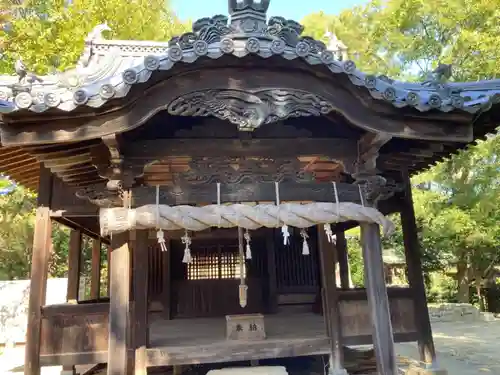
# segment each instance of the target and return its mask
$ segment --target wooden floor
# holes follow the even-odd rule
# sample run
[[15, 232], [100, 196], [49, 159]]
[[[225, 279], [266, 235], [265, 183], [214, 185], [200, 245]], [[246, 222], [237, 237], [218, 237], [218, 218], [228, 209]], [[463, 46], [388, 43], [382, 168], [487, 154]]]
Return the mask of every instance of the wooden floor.
[[326, 335], [324, 320], [322, 316], [311, 313], [281, 313], [283, 314], [267, 315], [264, 320], [266, 335], [266, 340], [248, 341], [226, 340], [226, 317], [212, 318], [163, 320], [158, 317], [152, 317], [150, 323], [150, 342], [148, 352], [148, 366], [159, 366], [179, 364], [194, 364], [272, 358], [325, 354], [329, 352], [329, 340]]

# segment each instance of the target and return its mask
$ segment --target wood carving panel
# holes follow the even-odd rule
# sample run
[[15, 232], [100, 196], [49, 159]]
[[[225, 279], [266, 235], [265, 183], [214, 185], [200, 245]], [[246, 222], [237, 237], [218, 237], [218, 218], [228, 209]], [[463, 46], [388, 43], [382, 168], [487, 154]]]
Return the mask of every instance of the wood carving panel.
[[239, 158], [231, 157], [208, 158], [204, 157], [202, 158], [193, 158], [189, 164], [189, 171], [180, 175], [180, 181], [191, 184], [220, 183], [228, 184], [251, 183], [268, 183], [289, 181], [294, 182], [309, 182], [314, 180], [314, 174], [305, 170], [301, 162], [297, 159], [260, 158], [256, 157]]
[[167, 110], [170, 114], [180, 116], [212, 116], [229, 121], [238, 126], [239, 131], [253, 131], [262, 125], [276, 122], [293, 117], [316, 116], [326, 115], [333, 110], [333, 106], [321, 97], [305, 91], [289, 89], [268, 89], [251, 93], [239, 90], [223, 89], [209, 89], [192, 92], [179, 97], [170, 103]]

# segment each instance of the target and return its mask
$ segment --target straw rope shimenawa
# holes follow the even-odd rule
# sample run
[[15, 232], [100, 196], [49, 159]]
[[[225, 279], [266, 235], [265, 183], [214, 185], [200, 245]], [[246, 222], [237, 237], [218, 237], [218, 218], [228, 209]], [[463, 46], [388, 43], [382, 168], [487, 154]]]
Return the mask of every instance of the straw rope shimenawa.
[[307, 204], [295, 203], [265, 204], [250, 205], [244, 204], [218, 205], [211, 205], [200, 207], [184, 205], [177, 206], [155, 205], [146, 205], [134, 209], [124, 208], [100, 208], [100, 223], [102, 235], [107, 235], [122, 232], [133, 229], [151, 229], [200, 231], [213, 227], [229, 228], [236, 227], [253, 230], [263, 227], [270, 228], [278, 228], [284, 225], [299, 228], [306, 228], [321, 224], [327, 224], [354, 220], [354, 221], [375, 223], [382, 226], [384, 235], [390, 235], [394, 229], [394, 224], [375, 208], [347, 202], [336, 203], [326, 202], [316, 202]]

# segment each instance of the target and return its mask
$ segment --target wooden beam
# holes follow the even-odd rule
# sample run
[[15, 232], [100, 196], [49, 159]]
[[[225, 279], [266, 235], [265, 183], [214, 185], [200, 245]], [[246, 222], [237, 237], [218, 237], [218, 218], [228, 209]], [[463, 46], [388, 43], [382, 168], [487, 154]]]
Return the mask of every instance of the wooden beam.
[[369, 132], [362, 137], [358, 142], [357, 150], [359, 154], [358, 159], [358, 172], [369, 172], [376, 172], [376, 168], [380, 150], [385, 144], [389, 142], [392, 138], [389, 134], [383, 133], [375, 133]]
[[421, 361], [431, 364], [435, 364], [436, 360], [436, 355], [428, 309], [422, 267], [422, 257], [417, 228], [413, 203], [410, 179], [407, 173], [404, 174], [405, 190], [405, 194], [402, 201], [400, 218], [401, 219], [406, 260], [408, 275], [408, 279], [414, 301], [415, 313], [415, 322], [418, 333], [418, 343], [420, 358]]
[[59, 223], [73, 230], [77, 230], [91, 238], [100, 238], [100, 228], [99, 226], [98, 217], [71, 217], [51, 216], [52, 218]]
[[[159, 203], [165, 205], [204, 204], [217, 204], [217, 184], [206, 184], [183, 186], [161, 186]], [[334, 188], [331, 182], [323, 183], [318, 182], [304, 183], [292, 183], [285, 182], [279, 184], [280, 202], [296, 201], [334, 202], [335, 198]], [[276, 202], [276, 188], [274, 183], [262, 183], [258, 184], [220, 184], [220, 197], [222, 203], [237, 202]], [[145, 186], [132, 189], [132, 208], [150, 204], [156, 200], [156, 187], [150, 186]], [[356, 185], [344, 183], [337, 183], [339, 201], [361, 203], [359, 189]], [[93, 189], [104, 194], [110, 194], [103, 185]], [[88, 195], [86, 199], [92, 199]], [[113, 196], [109, 195], [111, 200]]]
[[45, 303], [49, 261], [50, 257], [52, 240], [51, 235], [50, 203], [52, 192], [52, 173], [43, 167], [40, 172], [40, 179], [39, 184], [40, 188], [38, 197], [35, 226], [33, 241], [32, 264], [30, 278], [30, 290], [28, 310], [28, 320], [25, 353], [24, 375], [40, 375], [40, 349], [41, 327], [41, 314], [42, 308]]
[[199, 345], [193, 351], [193, 346], [181, 346], [148, 348], [147, 352], [148, 358], [147, 366], [153, 367], [207, 363], [219, 363], [241, 361], [246, 361], [254, 359], [270, 359], [303, 356], [310, 356], [327, 354], [329, 351], [329, 339], [324, 336], [319, 336], [314, 338], [303, 339], [271, 340], [239, 342], [237, 340], [229, 345], [225, 342], [220, 343]]
[[340, 160], [344, 160], [348, 156], [357, 157], [356, 140], [337, 138], [255, 139], [244, 140], [234, 139], [212, 139], [208, 142], [204, 139], [179, 139], [161, 139], [133, 142], [126, 145], [123, 152], [127, 160], [146, 160], [177, 156], [204, 157], [218, 157], [222, 155], [230, 157], [249, 157], [253, 156], [273, 158], [291, 158], [303, 156], [322, 156]]
[[128, 374], [128, 355], [127, 351], [128, 345], [129, 333], [130, 287], [130, 257], [128, 241], [129, 237], [128, 231], [120, 234], [114, 235], [112, 239], [112, 263], [110, 281], [110, 297], [109, 332], [107, 370], [107, 375], [121, 375]]
[[91, 271], [91, 299], [95, 300], [100, 298], [100, 288], [101, 266], [101, 252], [102, 244], [100, 239], [92, 239], [92, 248]]
[[371, 312], [373, 329], [372, 338], [376, 356], [378, 373], [386, 375], [398, 375], [395, 352], [393, 334], [387, 290], [385, 282], [380, 234], [380, 229], [377, 224], [369, 223], [361, 223], [361, 237], [365, 277], [365, 284], [368, 300], [368, 305]]
[[147, 359], [147, 348], [149, 341], [148, 308], [149, 304], [148, 291], [148, 269], [149, 265], [148, 230], [138, 230], [131, 233], [132, 248], [134, 268], [133, 278], [134, 298], [134, 343], [133, 347], [135, 350], [135, 375], [147, 375], [147, 369], [146, 365]]
[[344, 362], [342, 347], [342, 335], [340, 323], [340, 314], [338, 302], [338, 294], [336, 285], [335, 268], [335, 256], [333, 244], [328, 242], [325, 231], [322, 226], [317, 226], [318, 236], [318, 245], [322, 283], [322, 291], [324, 311], [323, 313], [326, 325], [327, 334], [331, 341], [330, 366], [330, 373], [340, 374], [345, 373]]
[[69, 248], [68, 261], [68, 275], [67, 298], [68, 303], [78, 303], [80, 282], [81, 260], [82, 236], [80, 231], [72, 229], [70, 232]]

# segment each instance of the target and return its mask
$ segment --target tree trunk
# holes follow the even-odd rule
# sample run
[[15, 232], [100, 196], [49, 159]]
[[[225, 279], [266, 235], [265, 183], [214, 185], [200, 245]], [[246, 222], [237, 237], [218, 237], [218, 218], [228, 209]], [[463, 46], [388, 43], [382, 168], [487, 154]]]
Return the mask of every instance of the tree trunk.
[[457, 265], [457, 273], [458, 289], [457, 298], [459, 303], [470, 303], [469, 296], [469, 286], [468, 269], [466, 261], [460, 261]]
[[482, 281], [480, 272], [478, 272], [476, 273], [475, 282], [475, 286], [479, 304], [480, 311], [484, 312], [485, 310], [485, 305], [483, 296], [481, 290], [481, 281]]

